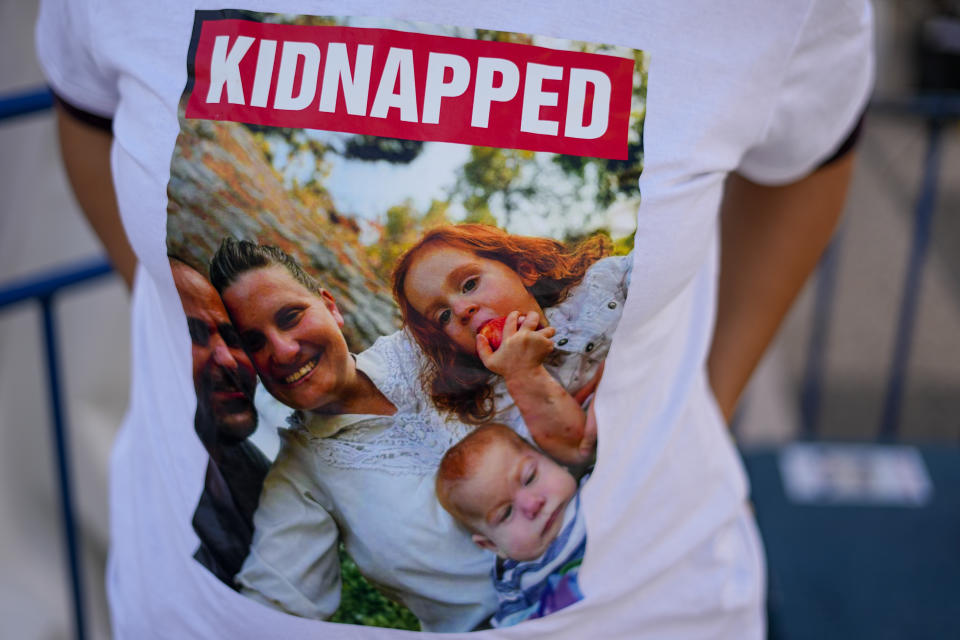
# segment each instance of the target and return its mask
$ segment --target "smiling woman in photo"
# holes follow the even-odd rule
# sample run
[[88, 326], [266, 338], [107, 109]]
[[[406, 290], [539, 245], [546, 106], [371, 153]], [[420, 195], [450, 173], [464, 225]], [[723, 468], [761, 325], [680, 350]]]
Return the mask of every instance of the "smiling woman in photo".
[[244, 593], [274, 607], [305, 617], [328, 618], [336, 611], [340, 600], [339, 542], [343, 544], [363, 575], [383, 592], [404, 604], [416, 615], [425, 631], [464, 631], [485, 623], [497, 605], [489, 577], [492, 555], [474, 545], [469, 536], [438, 504], [434, 489], [434, 472], [445, 451], [469, 431], [468, 425], [442, 419], [416, 385], [420, 357], [414, 344], [403, 331], [379, 339], [372, 347], [355, 356], [350, 353], [342, 333], [343, 318], [332, 295], [301, 269], [295, 260], [280, 249], [227, 238], [211, 262], [211, 277], [265, 387], [278, 399], [297, 411], [289, 429], [282, 430], [282, 448], [268, 475], [254, 521], [255, 529], [251, 552], [236, 580]]
[[211, 270], [214, 286], [218, 288], [239, 333], [245, 350], [252, 359], [263, 383], [273, 396], [291, 408], [304, 411], [315, 410], [320, 413], [357, 413], [392, 415], [397, 409], [366, 375], [357, 370], [341, 330], [344, 321], [332, 295], [306, 274], [292, 258], [277, 248], [226, 239], [215, 257]]

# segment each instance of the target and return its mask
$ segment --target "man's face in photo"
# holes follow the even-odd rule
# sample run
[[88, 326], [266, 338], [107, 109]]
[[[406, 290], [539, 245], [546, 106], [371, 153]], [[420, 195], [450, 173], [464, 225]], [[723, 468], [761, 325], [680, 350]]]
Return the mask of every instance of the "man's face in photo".
[[257, 379], [252, 363], [241, 347], [239, 338], [215, 289], [200, 273], [179, 261], [171, 261], [174, 280], [186, 314], [192, 343], [193, 375], [198, 405], [198, 429], [203, 428], [202, 438], [213, 437], [217, 440], [229, 443], [243, 441], [253, 433], [257, 425], [257, 416], [253, 401]]

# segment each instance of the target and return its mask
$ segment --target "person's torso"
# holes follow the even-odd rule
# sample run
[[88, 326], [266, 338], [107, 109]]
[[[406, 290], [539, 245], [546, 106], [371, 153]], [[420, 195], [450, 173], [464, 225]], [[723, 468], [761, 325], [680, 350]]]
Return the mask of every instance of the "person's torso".
[[[652, 578], [738, 512], [746, 491], [745, 480], [704, 377], [703, 364], [711, 336], [716, 274], [716, 215], [724, 178], [759, 135], [775, 100], [778, 75], [790, 51], [787, 44], [807, 6], [799, 1], [773, 12], [759, 2], [745, 3], [769, 29], [751, 31], [724, 18], [704, 19], [715, 8], [692, 3], [521, 4], [499, 1], [470, 5], [448, 2], [248, 2], [237, 9], [270, 11], [291, 16], [364, 16], [475, 29], [538, 35], [634, 48], [650, 56], [643, 128], [642, 206], [623, 215], [636, 216], [631, 284], [620, 324], [612, 338], [598, 399], [602, 405], [597, 471], [584, 495], [591, 545], [580, 583], [605, 603], [615, 594]], [[156, 589], [177, 594], [197, 542], [189, 525], [207, 459], [192, 430], [189, 341], [166, 256], [167, 208], [172, 156], [180, 128], [177, 109], [187, 83], [196, 9], [216, 8], [169, 0], [141, 5], [119, 5], [99, 14], [92, 37], [103, 44], [96, 64], [116, 76], [120, 102], [114, 118], [113, 170], [119, 205], [127, 233], [140, 261], [134, 297], [134, 375], [130, 414], [115, 457], [113, 496], [117, 559], [134, 558], [145, 545], [156, 550], [149, 578], [131, 568], [135, 563], [117, 561], [114, 602], [134, 601], [148, 579]], [[422, 478], [344, 469], [332, 472], [338, 508], [343, 519], [362, 522], [365, 514], [348, 515], [372, 492], [402, 496], [424, 505], [433, 485]], [[421, 525], [399, 510], [378, 515], [383, 518], [359, 535], [355, 526], [346, 540], [357, 555], [381, 553], [373, 544], [394, 550], [407, 571], [427, 559], [391, 541], [391, 526], [414, 532]], [[225, 596], [209, 619], [181, 623], [188, 632], [223, 630], [238, 620], [257, 620], [240, 596]], [[316, 631], [311, 622], [271, 617], [262, 628], [289, 633]], [[422, 514], [424, 531], [451, 526], [447, 515], [435, 505]], [[624, 573], [621, 550], [633, 548], [637, 559]], [[589, 629], [589, 621], [573, 627], [566, 617], [567, 630]], [[734, 18], [746, 12], [739, 6], [728, 11]], [[209, 167], [230, 158], [207, 158]], [[147, 501], [156, 508], [148, 513], [139, 506]], [[376, 182], [365, 181], [364, 189], [377, 190]], [[450, 544], [468, 546], [461, 535]]]
[[[300, 426], [285, 439], [285, 446], [305, 447], [312, 465], [305, 475], [314, 481], [309, 493], [325, 505], [338, 526], [344, 546], [362, 574], [384, 592], [406, 605], [419, 618], [425, 630], [442, 631], [472, 629], [487, 619], [494, 611], [496, 599], [490, 577], [493, 555], [477, 546], [466, 531], [439, 504], [434, 487], [437, 466], [445, 451], [464, 435], [453, 432], [448, 424], [413, 414], [391, 416], [345, 416], [337, 433], [318, 438], [310, 432], [323, 431], [323, 418], [314, 416], [312, 426]], [[288, 457], [282, 451], [271, 473], [284, 475]], [[301, 454], [293, 464], [300, 464]]]

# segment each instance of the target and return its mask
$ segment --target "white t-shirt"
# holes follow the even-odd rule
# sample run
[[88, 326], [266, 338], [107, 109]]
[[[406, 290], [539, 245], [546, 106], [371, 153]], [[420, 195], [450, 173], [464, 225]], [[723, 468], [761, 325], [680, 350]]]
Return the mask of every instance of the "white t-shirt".
[[[477, 632], [477, 637], [608, 638], [742, 638], [762, 635], [762, 564], [749, 516], [744, 516], [746, 478], [707, 383], [704, 365], [714, 324], [717, 266], [717, 211], [726, 174], [735, 170], [765, 185], [788, 183], [810, 172], [837, 147], [864, 108], [872, 78], [870, 10], [866, 2], [824, 0], [705, 2], [587, 3], [583, 2], [521, 3], [505, 0], [471, 3], [428, 1], [384, 3], [371, 0], [245, 1], [241, 9], [321, 16], [362, 15], [566, 38], [644, 50], [650, 57], [643, 135], [644, 159], [630, 290], [597, 395], [598, 465], [582, 494], [589, 542], [579, 580], [586, 599], [550, 616], [507, 629]], [[193, 430], [195, 399], [191, 377], [190, 341], [166, 256], [167, 187], [196, 9], [220, 9], [223, 3], [158, 0], [146, 3], [50, 0], [42, 3], [37, 36], [40, 60], [55, 91], [75, 106], [113, 119], [112, 169], [125, 230], [140, 260], [133, 297], [133, 376], [129, 413], [116, 445], [111, 472], [112, 541], [108, 586], [117, 638], [305, 637], [393, 638], [383, 629], [338, 626], [290, 616], [255, 603], [223, 585], [192, 558], [198, 540], [190, 524], [208, 459]]]

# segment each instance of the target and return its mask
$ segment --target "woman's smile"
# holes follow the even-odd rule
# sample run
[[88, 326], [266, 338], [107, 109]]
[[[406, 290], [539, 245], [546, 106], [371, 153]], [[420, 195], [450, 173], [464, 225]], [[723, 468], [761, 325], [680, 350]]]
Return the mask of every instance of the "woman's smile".
[[281, 383], [291, 386], [304, 381], [309, 375], [315, 371], [320, 358], [318, 356], [311, 359], [297, 370], [281, 379]]
[[341, 331], [343, 320], [331, 295], [323, 290], [311, 291], [291, 276], [283, 267], [272, 266], [247, 271], [240, 276], [224, 291], [222, 296], [247, 352], [268, 391], [283, 403], [295, 409], [312, 410], [336, 401], [353, 374], [353, 362]]

